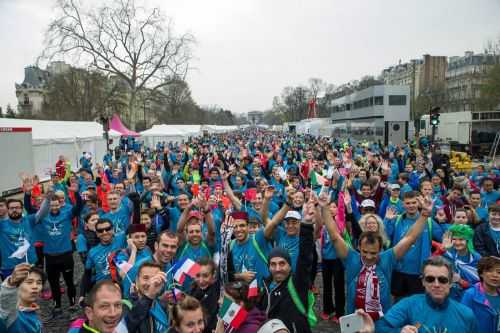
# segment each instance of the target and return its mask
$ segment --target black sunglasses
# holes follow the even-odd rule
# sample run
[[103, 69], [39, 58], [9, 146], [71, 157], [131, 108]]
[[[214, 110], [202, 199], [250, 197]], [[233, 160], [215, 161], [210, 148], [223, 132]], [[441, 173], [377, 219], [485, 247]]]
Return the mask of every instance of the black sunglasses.
[[99, 233], [108, 232], [112, 230], [112, 226], [109, 227], [100, 229], [96, 229], [96, 232]]
[[428, 275], [424, 277], [424, 281], [427, 283], [434, 283], [436, 279], [441, 284], [448, 284], [449, 282], [449, 278], [444, 276], [439, 276], [437, 277]]

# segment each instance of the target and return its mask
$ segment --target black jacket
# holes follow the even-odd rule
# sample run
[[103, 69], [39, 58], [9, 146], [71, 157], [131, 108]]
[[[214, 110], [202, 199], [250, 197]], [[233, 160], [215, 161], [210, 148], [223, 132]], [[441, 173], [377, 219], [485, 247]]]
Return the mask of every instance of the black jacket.
[[298, 310], [287, 288], [288, 280], [291, 278], [302, 302], [307, 312], [308, 304], [308, 293], [311, 282], [310, 278], [313, 261], [314, 240], [313, 239], [313, 225], [301, 224], [300, 231], [299, 252], [297, 261], [296, 272], [272, 290], [270, 288], [272, 277], [265, 281], [263, 295], [259, 303], [259, 308], [267, 313], [269, 319], [278, 319], [282, 320], [289, 330], [294, 333], [307, 333], [311, 332], [306, 316], [301, 314]]
[[497, 245], [491, 236], [489, 223], [483, 223], [475, 229], [473, 243], [476, 251], [482, 256], [494, 256], [499, 257], [500, 255]]
[[207, 333], [211, 333], [216, 328], [217, 320], [217, 316], [219, 308], [218, 303], [221, 289], [219, 281], [217, 281], [205, 290], [203, 290], [196, 286], [193, 287], [190, 294], [198, 300], [200, 301], [204, 310], [206, 317], [206, 326], [204, 332]]
[[[147, 297], [138, 297], [134, 295], [130, 296], [130, 301], [132, 304], [131, 309], [124, 305], [124, 314], [125, 320], [127, 327], [129, 333], [148, 333], [156, 331], [155, 325], [156, 325], [154, 317], [150, 314], [150, 310], [153, 306], [153, 302], [157, 302], [157, 300], [153, 300]], [[164, 309], [165, 313], [167, 311]]]

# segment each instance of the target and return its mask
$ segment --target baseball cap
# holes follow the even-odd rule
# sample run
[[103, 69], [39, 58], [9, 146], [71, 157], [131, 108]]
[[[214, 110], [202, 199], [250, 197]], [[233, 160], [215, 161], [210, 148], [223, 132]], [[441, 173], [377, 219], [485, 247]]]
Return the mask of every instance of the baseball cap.
[[277, 319], [273, 319], [268, 321], [256, 332], [259, 333], [274, 333], [280, 330], [285, 330], [286, 332], [290, 332], [288, 329], [281, 320]]
[[390, 190], [400, 189], [400, 185], [398, 184], [390, 184], [389, 187]]
[[360, 207], [363, 208], [370, 208], [368, 207], [374, 208], [376, 207], [374, 201], [370, 199], [366, 199], [362, 201]]
[[297, 211], [291, 210], [293, 211], [288, 211], [284, 218], [285, 220], [289, 219], [293, 219], [300, 220], [302, 219], [301, 214]]
[[188, 220], [192, 218], [194, 218], [198, 220], [202, 220], [202, 216], [200, 212], [198, 211], [191, 211], [188, 216]]

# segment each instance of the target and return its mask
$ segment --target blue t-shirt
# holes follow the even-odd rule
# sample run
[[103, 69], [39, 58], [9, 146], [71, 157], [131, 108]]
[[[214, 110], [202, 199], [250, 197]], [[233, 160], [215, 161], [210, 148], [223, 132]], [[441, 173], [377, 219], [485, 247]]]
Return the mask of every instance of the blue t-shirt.
[[[399, 329], [407, 325], [413, 325], [420, 324], [419, 332], [441, 332], [480, 333], [477, 329], [477, 323], [472, 311], [467, 307], [453, 300], [449, 299], [442, 305], [436, 305], [426, 294], [418, 294], [403, 299], [393, 306], [390, 311], [385, 314], [384, 318], [390, 325]], [[393, 332], [393, 330], [380, 329], [377, 325], [376, 332], [379, 333]]]
[[[131, 283], [130, 281], [135, 281], [138, 271], [140, 267], [143, 263], [148, 261], [152, 261], [152, 254], [149, 248], [145, 247], [144, 249], [137, 251], [136, 258], [134, 264], [126, 274], [129, 277], [124, 277], [121, 282], [123, 293], [124, 298], [128, 298], [130, 293]], [[124, 249], [118, 253], [115, 260], [117, 265], [123, 262], [128, 262], [130, 257], [130, 253], [128, 249]]]
[[7, 333], [42, 333], [42, 326], [40, 318], [38, 316], [36, 311], [21, 311], [17, 310], [17, 316], [16, 320], [12, 324], [12, 325], [7, 328]]
[[203, 257], [207, 257], [211, 258], [213, 253], [213, 248], [209, 246], [205, 241], [202, 241], [199, 246], [195, 247], [190, 244], [190, 243], [186, 241], [182, 245], [177, 253], [177, 257], [179, 261], [186, 257], [196, 262], [199, 259]]
[[324, 227], [323, 226], [321, 233], [321, 243], [322, 257], [323, 259], [332, 260], [337, 259], [336, 250], [332, 242], [328, 232], [326, 228]]
[[297, 260], [299, 252], [299, 247], [300, 239], [299, 235], [291, 236], [288, 235], [284, 227], [280, 225], [276, 229], [274, 236], [274, 240], [276, 241], [276, 246], [280, 247], [285, 250], [290, 256], [292, 263], [292, 271], [295, 272], [296, 270]]
[[250, 235], [245, 242], [241, 243], [234, 241], [231, 244], [231, 253], [233, 261], [233, 265], [236, 273], [240, 273], [246, 271], [250, 271], [255, 272], [260, 287], [263, 287], [263, 279], [267, 278], [270, 275], [267, 263], [261, 257], [253, 244], [252, 237], [256, 237], [254, 238], [263, 254], [267, 258], [271, 249], [271, 244], [266, 240], [262, 228], [253, 235]]
[[61, 209], [57, 215], [50, 213], [41, 221], [42, 227], [40, 230], [40, 235], [44, 244], [43, 251], [46, 254], [55, 254], [68, 252], [72, 250], [71, 234], [72, 228], [72, 224], [71, 220], [73, 217], [72, 209], [66, 209]]
[[[395, 254], [392, 248], [384, 251], [379, 254], [379, 260], [376, 266], [375, 271], [379, 280], [380, 292], [380, 300], [384, 314], [391, 306], [391, 282], [392, 272], [396, 262]], [[346, 271], [347, 291], [346, 295], [347, 303], [347, 314], [353, 313], [355, 310], [355, 305], [356, 287], [359, 275], [363, 267], [360, 255], [361, 254], [349, 247], [348, 256], [343, 261]]]
[[481, 192], [481, 196], [482, 200], [488, 207], [491, 205], [496, 203], [500, 198], [500, 192], [495, 190], [491, 191], [493, 192]]
[[30, 244], [27, 254], [28, 262], [33, 265], [37, 260], [34, 245], [33, 247], [34, 240], [32, 236], [32, 231], [35, 225], [35, 215], [23, 216], [19, 223], [14, 222], [8, 218], [0, 223], [0, 254], [2, 259], [1, 266], [1, 270], [12, 270], [18, 264], [26, 262], [24, 257], [20, 259], [16, 258], [9, 258], [24, 242], [25, 238]]
[[[431, 254], [431, 239], [441, 241], [443, 233], [442, 226], [436, 223], [432, 219], [432, 231], [430, 230], [427, 221], [425, 224], [424, 230], [407, 252], [398, 262], [395, 268], [398, 272], [415, 275], [419, 275], [424, 260], [428, 258]], [[403, 214], [402, 216], [392, 220], [384, 220], [385, 228], [388, 236], [391, 241], [392, 246], [396, 245], [406, 234], [415, 223], [418, 216], [414, 218], [410, 218]]]
[[92, 280], [95, 282], [111, 278], [110, 269], [108, 259], [108, 255], [113, 252], [125, 247], [126, 245], [126, 237], [125, 233], [121, 233], [114, 236], [113, 241], [109, 244], [105, 245], [99, 244], [94, 247], [89, 251], [85, 265], [85, 268], [94, 270], [95, 273]]
[[110, 211], [101, 215], [101, 218], [105, 218], [110, 220], [113, 224], [115, 234], [122, 232], [126, 232], [130, 222], [131, 212], [131, 207], [126, 203], [122, 202], [119, 207], [118, 210], [114, 212]]

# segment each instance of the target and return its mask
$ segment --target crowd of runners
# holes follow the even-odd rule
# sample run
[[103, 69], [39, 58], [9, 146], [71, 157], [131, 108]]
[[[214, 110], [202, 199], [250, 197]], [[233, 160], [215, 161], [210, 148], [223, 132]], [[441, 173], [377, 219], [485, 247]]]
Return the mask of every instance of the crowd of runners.
[[[24, 198], [0, 198], [0, 253], [1, 257], [0, 332], [39, 333], [44, 327], [37, 313], [39, 296], [53, 300], [52, 321], [67, 313], [76, 314], [67, 332], [119, 333], [124, 332], [233, 333], [311, 332], [319, 321], [337, 321], [343, 316], [356, 313], [360, 332], [500, 333], [500, 191], [500, 168], [481, 165], [466, 173], [451, 169], [447, 154], [417, 143], [394, 145], [248, 129], [244, 131], [188, 139], [186, 143], [160, 143], [148, 148], [138, 140], [126, 137], [100, 161], [94, 161], [91, 154], [83, 153], [76, 173], [62, 155], [56, 162], [49, 182], [39, 183], [37, 175], [20, 174]], [[84, 268], [83, 276], [75, 276], [75, 260], [80, 260]], [[318, 292], [313, 281], [322, 275], [323, 291]], [[317, 313], [313, 302], [322, 297], [322, 308]], [[68, 297], [69, 307], [62, 306], [62, 297]]]

